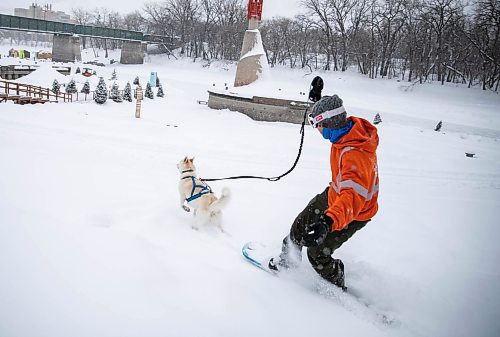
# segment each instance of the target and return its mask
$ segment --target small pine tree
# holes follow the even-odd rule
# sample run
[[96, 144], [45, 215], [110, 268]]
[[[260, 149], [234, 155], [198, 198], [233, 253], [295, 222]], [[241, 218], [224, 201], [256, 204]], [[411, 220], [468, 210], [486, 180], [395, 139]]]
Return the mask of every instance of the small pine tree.
[[150, 83], [148, 82], [146, 87], [145, 96], [146, 97], [152, 99], [154, 99], [154, 94], [151, 87]]
[[439, 122], [436, 126], [434, 130], [434, 131], [439, 132], [440, 132], [440, 131], [442, 127], [442, 121], [439, 121]]
[[160, 81], [158, 75], [156, 78], [156, 87], [159, 87], [160, 85]]
[[71, 79], [69, 83], [67, 84], [66, 89], [66, 93], [76, 93], [77, 91], [76, 83], [75, 83], [74, 79]]
[[117, 102], [121, 103], [123, 100], [121, 93], [120, 93], [118, 84], [115, 81], [110, 92], [109, 97], [111, 99], [116, 102]]
[[134, 85], [139, 85], [140, 83], [139, 82], [139, 78], [140, 77], [136, 76], [133, 82]]
[[116, 82], [114, 82], [112, 86], [110, 91], [109, 92], [109, 99], [113, 99], [112, 100], [117, 97], [118, 91], [118, 86]]
[[376, 125], [382, 122], [382, 120], [379, 113], [378, 112], [375, 116], [373, 124]]
[[81, 93], [83, 93], [87, 95], [90, 93], [90, 86], [88, 81], [86, 81], [83, 86], [81, 90]]
[[106, 101], [108, 97], [108, 91], [107, 93], [106, 83], [105, 83], [103, 78], [101, 76], [100, 79], [95, 91], [94, 99], [96, 103], [100, 104], [104, 104]]
[[164, 94], [163, 89], [161, 83], [160, 83], [158, 87], [157, 94], [156, 96], [159, 97], [164, 97]]
[[56, 94], [59, 94], [60, 92], [60, 86], [61, 86], [57, 80], [55, 79], [53, 82], [52, 89], [51, 91]]
[[125, 87], [123, 96], [123, 100], [127, 101], [132, 102], [131, 87], [130, 83], [128, 81]]
[[81, 73], [80, 67], [77, 67], [75, 72], [76, 74]]
[[114, 69], [111, 77], [111, 80], [116, 80], [117, 78], [116, 69]]

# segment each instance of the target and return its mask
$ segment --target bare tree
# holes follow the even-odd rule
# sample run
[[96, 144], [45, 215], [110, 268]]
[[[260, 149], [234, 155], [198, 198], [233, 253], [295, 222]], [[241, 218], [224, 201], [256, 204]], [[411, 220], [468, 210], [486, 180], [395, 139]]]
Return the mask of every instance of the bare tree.
[[240, 58], [241, 45], [243, 40], [244, 32], [247, 27], [246, 10], [246, 6], [243, 5], [243, 0], [215, 0], [216, 11], [217, 37], [217, 44], [215, 47], [215, 51], [219, 58], [232, 60], [236, 60]]
[[[305, 13], [292, 18], [275, 18], [262, 22], [261, 29], [264, 45], [271, 65], [346, 71], [349, 66], [357, 65], [358, 71], [373, 78], [377, 76], [388, 77], [397, 76], [401, 78], [422, 83], [432, 80], [467, 84], [471, 86], [481, 84], [483, 89], [498, 90], [500, 83], [500, 0], [471, 0], [467, 11], [461, 0], [301, 0]], [[132, 12], [124, 16], [101, 7], [90, 12], [79, 8], [73, 9], [72, 14], [78, 23], [103, 27], [136, 30], [151, 34], [171, 36], [181, 41], [179, 53], [195, 58], [238, 60], [244, 32], [247, 27], [246, 10], [247, 0], [164, 0], [143, 5], [143, 10]], [[92, 38], [82, 43], [90, 42], [97, 56], [95, 47], [107, 49], [120, 47], [120, 42], [97, 38]], [[25, 35], [10, 35], [19, 40], [31, 38]]]
[[404, 2], [401, 0], [390, 0], [376, 5], [375, 9], [377, 13], [374, 22], [374, 27], [378, 36], [380, 52], [380, 75], [383, 77], [388, 75], [388, 70], [399, 42], [403, 35], [402, 28], [405, 21]]
[[[214, 35], [216, 31], [216, 19], [217, 13], [216, 0], [200, 0], [201, 14], [201, 19], [199, 33], [199, 44], [201, 49], [200, 51], [202, 55], [203, 59], [208, 60], [209, 57], [208, 52], [208, 46], [213, 43], [214, 39]], [[207, 49], [205, 46], [206, 43]]]
[[437, 73], [437, 80], [443, 83], [445, 79], [446, 68], [447, 64], [447, 57], [446, 39], [450, 37], [456, 23], [463, 12], [463, 6], [455, 0], [425, 0], [422, 7], [422, 12], [421, 19], [429, 26], [432, 31], [433, 35], [431, 38], [433, 41], [435, 50], [434, 55], [434, 60], [428, 71], [433, 71]]
[[326, 70], [331, 70], [332, 57], [334, 64], [334, 70], [338, 70], [337, 63], [337, 47], [334, 34], [333, 19], [334, 11], [330, 0], [303, 0], [302, 4], [307, 10], [309, 15], [319, 20], [318, 21], [314, 21], [315, 25], [322, 33], [322, 40], [320, 44], [324, 49], [326, 60], [324, 68]]
[[500, 0], [479, 0], [476, 5], [475, 12], [471, 21], [469, 31], [463, 31], [463, 33], [476, 51], [476, 58], [481, 61], [480, 74], [483, 90], [490, 89], [498, 91], [500, 83]]
[[[73, 9], [72, 10], [72, 16], [74, 20], [76, 20], [77, 23], [81, 25], [88, 25], [91, 23], [92, 19], [92, 14], [88, 11], [82, 8], [75, 8]], [[86, 42], [87, 38], [83, 36], [82, 41], [82, 45], [85, 50], [86, 47]]]
[[181, 39], [181, 54], [185, 53], [186, 44], [190, 39], [194, 22], [198, 18], [199, 12], [199, 4], [197, 0], [167, 0], [165, 4], [165, 10], [168, 12]]
[[166, 9], [164, 4], [154, 3], [147, 3], [144, 5], [145, 19], [147, 21], [148, 33], [162, 35], [175, 35], [172, 18], [169, 13]]
[[146, 20], [143, 16], [139, 11], [135, 11], [133, 12], [125, 15], [123, 19], [123, 24], [124, 28], [128, 30], [139, 31], [146, 31], [147, 29]]

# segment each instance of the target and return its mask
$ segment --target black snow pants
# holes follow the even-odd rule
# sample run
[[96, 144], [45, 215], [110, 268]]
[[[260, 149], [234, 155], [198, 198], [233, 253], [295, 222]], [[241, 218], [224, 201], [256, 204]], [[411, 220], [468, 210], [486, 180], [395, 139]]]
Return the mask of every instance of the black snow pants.
[[[322, 244], [314, 247], [307, 248], [307, 255], [310, 262], [315, 271], [324, 279], [340, 287], [344, 287], [343, 263], [338, 259], [333, 259], [332, 254], [357, 231], [365, 226], [368, 221], [355, 221], [350, 222], [343, 230], [330, 232]], [[317, 195], [312, 199], [301, 213], [297, 216], [292, 225], [289, 235], [284, 238], [280, 259], [290, 267], [301, 261], [302, 239], [305, 232], [305, 225], [316, 222], [328, 207], [328, 187], [323, 192]]]

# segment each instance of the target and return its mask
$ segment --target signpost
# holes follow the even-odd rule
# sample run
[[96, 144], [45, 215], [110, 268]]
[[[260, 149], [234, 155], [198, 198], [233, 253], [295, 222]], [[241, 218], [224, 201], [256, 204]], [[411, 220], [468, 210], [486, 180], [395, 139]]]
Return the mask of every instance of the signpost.
[[140, 118], [141, 106], [141, 102], [143, 98], [143, 94], [142, 87], [139, 85], [137, 85], [136, 90], [135, 96], [136, 100], [136, 109], [135, 116], [136, 118]]

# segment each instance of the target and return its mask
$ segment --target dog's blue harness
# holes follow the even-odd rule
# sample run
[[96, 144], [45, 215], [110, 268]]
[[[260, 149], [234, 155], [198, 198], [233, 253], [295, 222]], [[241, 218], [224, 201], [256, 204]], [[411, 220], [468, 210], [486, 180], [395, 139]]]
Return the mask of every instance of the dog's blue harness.
[[[194, 176], [190, 176], [182, 178], [184, 179], [191, 178], [193, 185], [193, 186], [190, 197], [186, 198], [186, 201], [189, 202], [194, 200], [206, 194], [212, 193], [211, 189], [207, 184], [203, 183], [202, 185], [196, 184], [196, 180]], [[201, 188], [200, 192], [199, 192], [195, 194], [195, 189], [197, 188]]]

